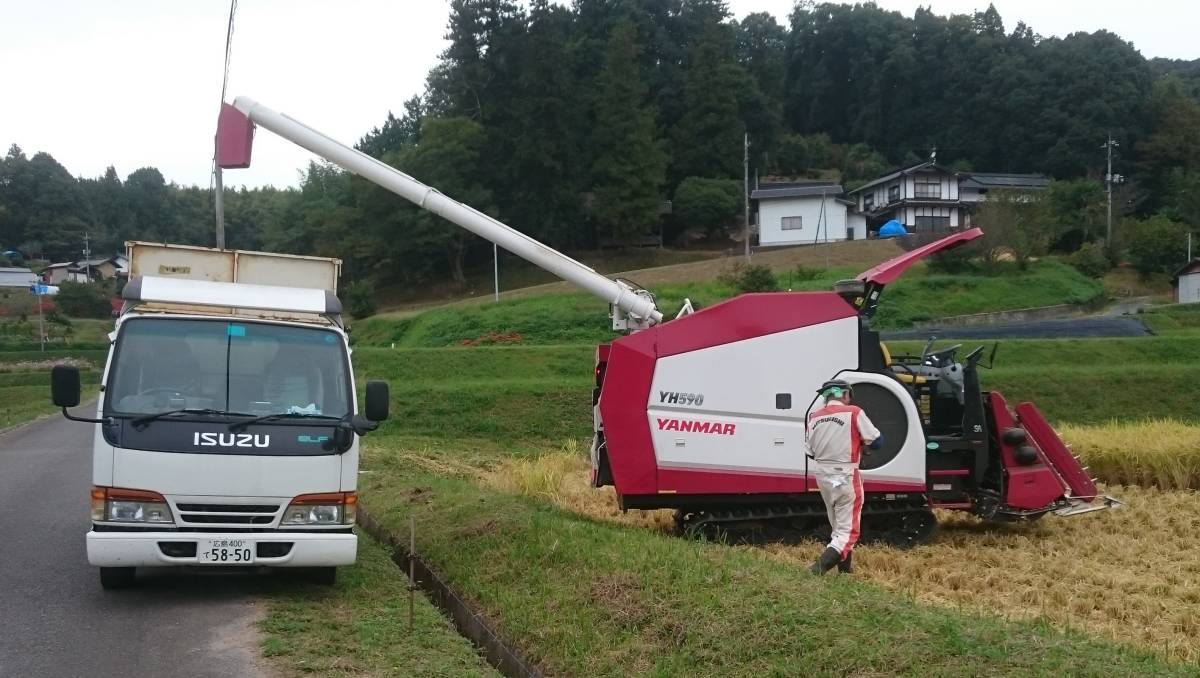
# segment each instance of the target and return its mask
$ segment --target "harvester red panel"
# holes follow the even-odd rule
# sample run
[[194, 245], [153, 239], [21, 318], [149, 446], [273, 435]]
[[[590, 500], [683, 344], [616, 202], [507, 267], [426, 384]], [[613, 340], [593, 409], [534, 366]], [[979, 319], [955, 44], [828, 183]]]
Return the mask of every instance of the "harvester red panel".
[[245, 168], [250, 167], [254, 127], [250, 120], [233, 106], [227, 103], [222, 103], [218, 121], [216, 149], [218, 167], [225, 169]]
[[1038, 461], [1031, 464], [1023, 465], [1018, 462], [1012, 446], [1004, 440], [1003, 432], [1017, 427], [1017, 423], [1004, 398], [999, 392], [992, 391], [988, 395], [988, 409], [1001, 450], [1001, 460], [1008, 473], [1008, 480], [1004, 499], [1006, 504], [1017, 509], [1036, 510], [1044, 507], [1062, 497], [1064, 493], [1064, 487], [1055, 471], [1048, 466], [1043, 455], [1039, 454]]
[[1040, 411], [1032, 403], [1026, 402], [1018, 405], [1016, 411], [1022, 425], [1034, 442], [1071, 490], [1072, 496], [1089, 502], [1097, 496], [1097, 487], [1092, 479], [1048, 423]]
[[856, 317], [856, 310], [834, 292], [798, 292], [790, 293], [745, 294], [673, 321], [613, 341], [608, 355], [600, 407], [615, 486], [622, 495], [656, 494], [663, 488], [682, 493], [803, 492], [807, 489], [804, 476], [757, 475], [731, 472], [725, 470], [659, 469], [646, 410], [658, 359], [832, 321]]

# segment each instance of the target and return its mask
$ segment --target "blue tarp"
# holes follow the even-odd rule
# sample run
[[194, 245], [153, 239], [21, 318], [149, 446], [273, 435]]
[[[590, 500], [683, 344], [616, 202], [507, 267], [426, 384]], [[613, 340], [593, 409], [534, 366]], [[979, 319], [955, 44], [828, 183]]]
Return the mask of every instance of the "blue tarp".
[[907, 235], [907, 231], [903, 225], [896, 220], [890, 220], [883, 225], [879, 231], [879, 237], [884, 238], [904, 236]]

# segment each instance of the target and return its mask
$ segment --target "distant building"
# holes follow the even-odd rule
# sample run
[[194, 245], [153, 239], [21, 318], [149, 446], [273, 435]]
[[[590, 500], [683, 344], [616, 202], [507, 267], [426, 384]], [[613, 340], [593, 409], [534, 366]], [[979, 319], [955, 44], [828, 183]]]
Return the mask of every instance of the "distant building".
[[864, 216], [869, 230], [875, 231], [883, 224], [894, 219], [904, 225], [909, 232], [933, 232], [955, 230], [973, 225], [972, 215], [978, 203], [987, 199], [988, 192], [1002, 190], [1028, 194], [1042, 190], [1048, 186], [1049, 180], [1041, 175], [974, 172], [955, 172], [929, 161], [883, 175], [848, 193], [858, 212]]
[[1177, 303], [1193, 303], [1200, 302], [1200, 258], [1194, 258], [1186, 265], [1174, 273], [1171, 279], [1174, 299]]
[[42, 281], [47, 284], [56, 285], [68, 280], [70, 271], [74, 266], [74, 262], [64, 262], [51, 264], [43, 268], [41, 272]]
[[30, 286], [39, 282], [39, 277], [28, 268], [22, 267], [0, 267], [0, 287], [9, 290], [16, 288], [27, 290]]
[[794, 245], [865, 238], [866, 223], [862, 216], [848, 210], [854, 203], [844, 198], [842, 186], [826, 182], [795, 182], [781, 183], [763, 182], [749, 196], [756, 204], [756, 220], [758, 227], [758, 242], [760, 246]]
[[112, 257], [51, 264], [42, 270], [42, 279], [45, 283], [55, 285], [65, 281], [76, 282], [85, 282], [108, 279], [121, 275], [128, 275], [128, 261], [126, 255], [119, 254]]

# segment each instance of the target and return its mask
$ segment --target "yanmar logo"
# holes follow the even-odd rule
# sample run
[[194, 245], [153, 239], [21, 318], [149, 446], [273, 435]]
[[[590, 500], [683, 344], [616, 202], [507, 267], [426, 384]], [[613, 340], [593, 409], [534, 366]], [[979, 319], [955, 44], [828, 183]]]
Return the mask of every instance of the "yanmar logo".
[[271, 435], [222, 433], [206, 432], [194, 432], [194, 445], [201, 446], [256, 448], [264, 448], [269, 447]]
[[735, 435], [735, 424], [728, 423], [656, 418], [659, 430], [701, 433], [717, 435]]

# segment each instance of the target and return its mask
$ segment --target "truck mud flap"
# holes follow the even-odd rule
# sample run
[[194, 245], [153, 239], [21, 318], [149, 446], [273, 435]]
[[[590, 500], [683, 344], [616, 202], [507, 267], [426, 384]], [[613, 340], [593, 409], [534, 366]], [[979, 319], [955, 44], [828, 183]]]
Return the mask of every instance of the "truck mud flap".
[[1093, 479], [1049, 424], [1038, 408], [1030, 402], [1024, 402], [1015, 408], [1020, 423], [1043, 455], [1070, 490], [1072, 498], [1090, 502], [1097, 497], [1097, 488]]

